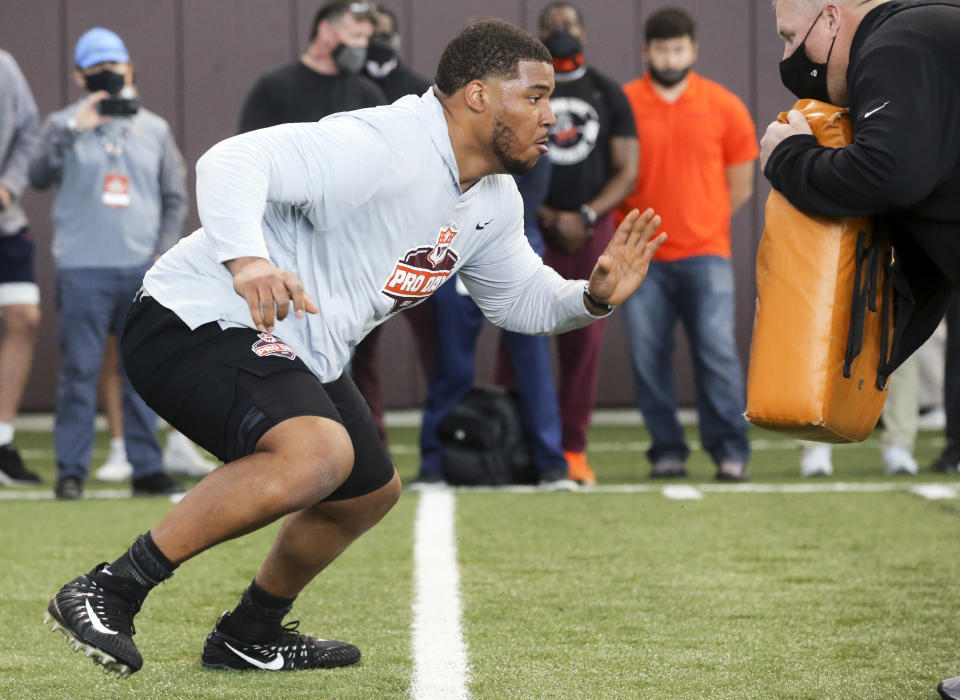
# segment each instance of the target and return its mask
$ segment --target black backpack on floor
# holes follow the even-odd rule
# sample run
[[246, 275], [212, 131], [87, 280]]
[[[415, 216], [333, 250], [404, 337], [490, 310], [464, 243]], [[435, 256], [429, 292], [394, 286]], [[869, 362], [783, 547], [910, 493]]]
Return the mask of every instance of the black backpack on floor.
[[479, 486], [491, 486], [522, 483], [537, 483], [537, 474], [532, 462], [516, 399], [502, 388], [473, 387], [441, 422], [438, 428], [445, 481], [452, 485]]

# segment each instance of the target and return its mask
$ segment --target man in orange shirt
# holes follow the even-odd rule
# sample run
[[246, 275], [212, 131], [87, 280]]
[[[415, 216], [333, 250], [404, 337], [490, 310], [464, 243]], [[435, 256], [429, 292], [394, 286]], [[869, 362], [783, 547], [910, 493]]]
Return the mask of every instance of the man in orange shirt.
[[686, 476], [685, 463], [690, 451], [677, 417], [672, 361], [674, 329], [678, 316], [687, 333], [694, 364], [701, 442], [716, 463], [718, 480], [746, 481], [750, 448], [747, 436], [743, 375], [734, 340], [734, 288], [730, 241], [730, 217], [751, 195], [758, 148], [755, 127], [743, 103], [730, 91], [690, 70], [697, 57], [694, 21], [680, 9], [663, 9], [647, 19], [643, 55], [649, 72], [624, 87], [635, 116], [642, 157], [636, 189], [618, 209], [621, 219], [632, 207], [655, 207], [669, 236], [651, 264], [646, 282], [624, 305], [636, 382], [636, 401], [654, 441], [647, 455], [652, 464], [651, 477], [665, 478]]

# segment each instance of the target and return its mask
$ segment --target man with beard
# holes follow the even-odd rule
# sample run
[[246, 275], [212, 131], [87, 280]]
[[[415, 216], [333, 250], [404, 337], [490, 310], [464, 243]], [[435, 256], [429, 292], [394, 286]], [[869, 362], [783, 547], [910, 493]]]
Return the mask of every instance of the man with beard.
[[379, 108], [345, 113], [310, 124], [287, 124], [234, 137], [214, 146], [197, 164], [198, 209], [203, 227], [183, 240], [150, 270], [131, 310], [122, 345], [126, 371], [145, 400], [172, 425], [227, 463], [207, 476], [120, 557], [68, 582], [49, 603], [47, 622], [108, 670], [123, 676], [141, 669], [142, 658], [133, 641], [133, 618], [151, 589], [171, 576], [178, 565], [209, 548], [286, 516], [271, 551], [234, 610], [223, 613], [204, 644], [201, 663], [212, 668], [287, 670], [344, 666], [361, 659], [354, 645], [311, 637], [282, 622], [300, 591], [362, 533], [378, 522], [398, 499], [401, 484], [362, 399], [344, 368], [352, 348], [368, 331], [397, 312], [421, 302], [456, 272], [489, 319], [511, 330], [542, 334], [564, 332], [604, 316], [640, 285], [652, 255], [665, 238], [652, 211], [630, 213], [586, 280], [566, 281], [542, 263], [523, 235], [522, 201], [510, 173], [527, 172], [547, 149], [547, 128], [555, 122], [548, 99], [554, 85], [550, 55], [539, 41], [508, 23], [489, 19], [464, 28], [443, 50], [432, 91]]
[[[566, 278], [586, 277], [615, 230], [612, 212], [635, 187], [638, 156], [636, 133], [630, 108], [620, 86], [584, 62], [583, 49], [586, 39], [583, 13], [574, 3], [559, 1], [546, 4], [539, 17], [539, 34], [553, 57], [557, 86], [550, 103], [558, 121], [551, 130], [549, 156], [553, 165], [548, 196], [537, 215], [547, 249], [544, 261]], [[562, 424], [562, 445], [569, 467], [569, 479], [586, 484], [595, 483], [596, 477], [586, 458], [587, 434], [595, 402], [599, 375], [599, 363], [605, 323], [600, 322], [557, 338], [559, 369], [558, 395]]]
[[653, 440], [647, 455], [652, 465], [651, 478], [685, 477], [689, 447], [678, 419], [672, 366], [674, 330], [678, 317], [686, 331], [693, 361], [701, 442], [716, 465], [718, 480], [746, 481], [750, 448], [747, 436], [743, 374], [734, 337], [734, 271], [731, 263], [730, 218], [752, 195], [755, 160], [758, 154], [755, 127], [743, 102], [726, 88], [691, 71], [697, 56], [694, 21], [685, 11], [665, 8], [651, 15], [646, 23], [643, 56], [649, 72], [623, 88], [634, 112], [642, 157], [637, 186], [618, 211], [620, 218], [640, 203], [659, 211], [671, 236], [651, 264], [647, 283], [625, 302], [626, 321], [636, 382], [636, 401]]

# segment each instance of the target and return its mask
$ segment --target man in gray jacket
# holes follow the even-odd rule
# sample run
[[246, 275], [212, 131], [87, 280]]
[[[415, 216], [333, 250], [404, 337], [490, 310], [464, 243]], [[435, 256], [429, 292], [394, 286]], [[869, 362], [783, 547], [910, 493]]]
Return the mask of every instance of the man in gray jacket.
[[33, 258], [34, 245], [27, 230], [28, 221], [19, 200], [27, 183], [27, 170], [30, 156], [37, 143], [39, 122], [36, 104], [27, 83], [16, 62], [9, 53], [0, 50], [0, 321], [4, 330], [0, 341], [0, 484], [39, 483], [39, 477], [25, 468], [18, 452], [13, 444], [14, 428], [13, 424], [30, 370], [40, 317], [38, 288], [34, 280]]
[[[105, 28], [93, 28], [80, 37], [75, 50], [75, 82], [90, 94], [46, 118], [41, 145], [30, 165], [30, 182], [40, 190], [59, 185], [53, 209], [53, 255], [57, 270], [57, 294], [62, 362], [59, 378], [54, 437], [58, 469], [56, 495], [63, 499], [79, 499], [88, 474], [93, 442], [97, 383], [107, 334], [121, 335], [129, 306], [150, 264], [178, 240], [187, 210], [184, 164], [167, 123], [160, 116], [139, 107], [129, 55], [120, 37]], [[156, 417], [125, 379], [123, 418], [128, 461], [133, 465], [134, 494], [172, 493], [183, 490], [162, 472], [162, 457], [156, 438]]]

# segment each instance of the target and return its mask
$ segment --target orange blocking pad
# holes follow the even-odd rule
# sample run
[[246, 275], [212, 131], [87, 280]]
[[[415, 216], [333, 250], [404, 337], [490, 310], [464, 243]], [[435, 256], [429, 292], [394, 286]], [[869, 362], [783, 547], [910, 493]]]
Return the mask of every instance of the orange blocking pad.
[[[837, 443], [865, 440], [877, 424], [887, 392], [878, 387], [878, 369], [885, 358], [884, 324], [892, 334], [891, 302], [883, 297], [891, 251], [888, 241], [875, 234], [869, 217], [833, 218], [809, 215], [797, 210], [776, 190], [767, 199], [765, 230], [758, 249], [757, 268], [758, 293], [748, 373], [746, 418], [754, 425], [803, 439]], [[847, 111], [813, 100], [802, 100], [794, 107], [803, 112], [822, 146], [840, 147], [852, 141], [852, 129]], [[863, 321], [851, 330], [851, 319], [858, 305]], [[862, 336], [862, 350], [854, 352]], [[855, 291], [860, 304], [854, 304]]]

